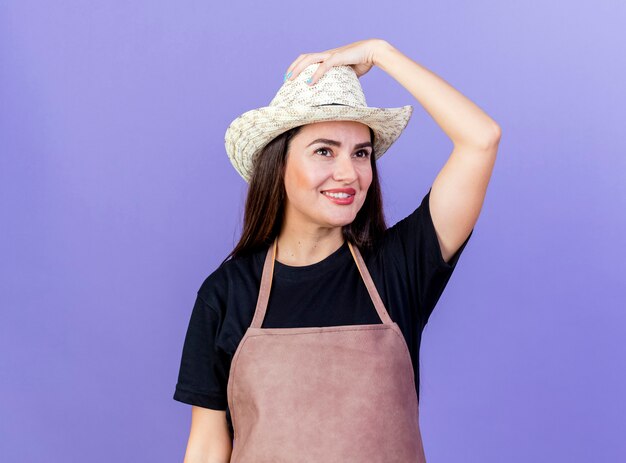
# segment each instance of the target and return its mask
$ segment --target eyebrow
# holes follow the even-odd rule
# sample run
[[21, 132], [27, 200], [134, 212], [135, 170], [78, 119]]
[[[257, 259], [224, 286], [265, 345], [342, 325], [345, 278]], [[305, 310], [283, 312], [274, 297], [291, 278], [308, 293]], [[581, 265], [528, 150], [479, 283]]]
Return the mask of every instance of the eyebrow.
[[[306, 146], [308, 147], [315, 144], [320, 143], [326, 144], [334, 146], [341, 147], [341, 142], [329, 139], [325, 139], [321, 138], [313, 141], [308, 145]], [[368, 141], [369, 142], [360, 143], [355, 145], [354, 148], [372, 147], [372, 143]]]

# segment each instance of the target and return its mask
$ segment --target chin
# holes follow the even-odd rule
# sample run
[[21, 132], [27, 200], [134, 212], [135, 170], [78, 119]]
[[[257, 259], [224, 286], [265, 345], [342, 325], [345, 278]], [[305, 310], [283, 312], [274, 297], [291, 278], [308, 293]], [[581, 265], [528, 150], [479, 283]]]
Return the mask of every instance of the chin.
[[343, 226], [348, 225], [353, 222], [356, 216], [351, 214], [349, 216], [337, 217], [338, 216], [332, 217], [326, 217], [324, 221], [330, 225], [335, 227], [339, 227]]

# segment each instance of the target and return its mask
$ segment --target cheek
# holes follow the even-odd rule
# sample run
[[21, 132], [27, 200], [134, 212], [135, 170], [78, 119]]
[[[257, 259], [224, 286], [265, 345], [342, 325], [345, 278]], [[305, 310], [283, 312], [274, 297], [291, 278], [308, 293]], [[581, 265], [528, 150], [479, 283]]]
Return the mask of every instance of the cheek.
[[373, 175], [372, 169], [370, 165], [366, 165], [368, 166], [364, 166], [359, 170], [360, 186], [363, 191], [366, 191], [372, 183]]
[[294, 172], [293, 179], [293, 183], [294, 187], [301, 191], [309, 189], [312, 183], [312, 179], [305, 169], [298, 169]]
[[318, 174], [312, 169], [307, 167], [305, 163], [299, 163], [288, 166], [285, 176], [285, 185], [288, 197], [294, 198], [311, 195], [311, 190], [316, 189], [320, 183]]
[[309, 165], [305, 162], [294, 164], [289, 171], [288, 175], [289, 179], [288, 183], [293, 190], [292, 191], [297, 194], [310, 194], [311, 190], [316, 190], [324, 181], [326, 177], [323, 169], [315, 168], [315, 166]]

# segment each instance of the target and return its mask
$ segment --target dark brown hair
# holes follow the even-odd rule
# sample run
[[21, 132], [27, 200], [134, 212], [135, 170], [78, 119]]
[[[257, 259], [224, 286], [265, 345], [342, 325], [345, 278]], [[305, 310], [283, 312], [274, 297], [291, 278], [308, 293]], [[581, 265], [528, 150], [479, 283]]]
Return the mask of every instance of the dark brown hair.
[[[272, 244], [282, 227], [286, 194], [284, 179], [287, 153], [292, 139], [303, 126], [299, 126], [289, 130], [278, 136], [265, 146], [255, 159], [246, 199], [242, 234], [238, 243], [222, 263], [229, 259], [245, 256]], [[375, 155], [373, 151], [370, 156], [372, 169], [372, 181], [363, 204], [352, 223], [342, 227], [342, 232], [345, 240], [349, 241], [360, 249], [372, 249], [387, 228], [384, 216], [381, 188], [378, 176]], [[370, 127], [370, 137], [374, 145], [374, 132]]]

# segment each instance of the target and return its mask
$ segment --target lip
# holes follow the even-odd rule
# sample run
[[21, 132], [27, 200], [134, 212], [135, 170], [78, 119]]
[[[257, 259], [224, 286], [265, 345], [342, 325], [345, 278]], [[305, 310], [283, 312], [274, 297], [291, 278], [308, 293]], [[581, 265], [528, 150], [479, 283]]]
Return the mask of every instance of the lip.
[[[353, 203], [356, 192], [356, 190], [352, 188], [341, 188], [337, 189], [322, 190], [321, 194], [334, 203], [340, 205], [348, 205]], [[327, 195], [323, 194], [324, 192], [337, 193], [345, 193], [351, 195], [346, 198], [334, 198]]]

